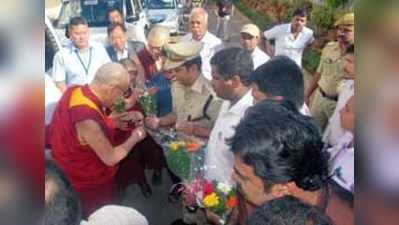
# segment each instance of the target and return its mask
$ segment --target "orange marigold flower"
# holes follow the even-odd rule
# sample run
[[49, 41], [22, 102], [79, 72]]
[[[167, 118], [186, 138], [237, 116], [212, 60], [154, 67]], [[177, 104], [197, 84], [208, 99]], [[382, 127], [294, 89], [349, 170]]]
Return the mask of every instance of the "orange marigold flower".
[[192, 141], [194, 142], [188, 142], [186, 145], [188, 151], [191, 152], [195, 152], [199, 150], [200, 149], [200, 145], [199, 143]]
[[236, 196], [233, 196], [229, 198], [227, 202], [227, 207], [230, 209], [235, 208], [233, 207], [237, 206], [238, 202], [238, 200]]

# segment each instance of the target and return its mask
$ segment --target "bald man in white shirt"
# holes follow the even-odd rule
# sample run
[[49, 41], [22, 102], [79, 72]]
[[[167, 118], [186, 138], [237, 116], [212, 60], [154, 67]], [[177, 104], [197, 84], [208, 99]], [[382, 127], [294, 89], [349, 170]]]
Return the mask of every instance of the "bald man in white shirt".
[[189, 28], [190, 32], [183, 36], [182, 41], [192, 41], [199, 42], [203, 43], [203, 48], [200, 53], [202, 61], [202, 66], [201, 70], [205, 78], [211, 81], [211, 71], [210, 60], [213, 55], [219, 50], [223, 48], [222, 41], [217, 37], [208, 31], [208, 13], [202, 8], [194, 8], [191, 12], [189, 22]]

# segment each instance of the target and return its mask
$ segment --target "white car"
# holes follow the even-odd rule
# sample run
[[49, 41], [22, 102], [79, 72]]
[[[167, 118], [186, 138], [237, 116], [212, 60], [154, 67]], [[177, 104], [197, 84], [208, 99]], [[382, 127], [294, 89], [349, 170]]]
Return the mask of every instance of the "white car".
[[55, 55], [57, 51], [61, 49], [61, 42], [58, 37], [58, 36], [49, 19], [46, 14], [45, 19], [45, 71], [50, 73], [49, 71], [51, 70], [53, 62], [54, 55]]
[[144, 0], [144, 6], [147, 11], [147, 15], [148, 19], [152, 26], [155, 25], [161, 25], [169, 28], [171, 34], [175, 34], [179, 33], [180, 16], [183, 8], [181, 4], [178, 4], [177, 0]]
[[88, 22], [90, 30], [90, 39], [100, 43], [107, 44], [107, 27], [109, 24], [107, 12], [112, 8], [118, 9], [122, 12], [125, 19], [125, 25], [127, 29], [129, 38], [131, 40], [146, 43], [146, 38], [145, 33], [150, 25], [147, 19], [147, 16], [141, 4], [140, 0], [64, 0], [58, 17], [53, 23], [54, 26], [61, 40], [61, 42], [68, 41], [65, 35], [67, 26], [71, 17], [76, 16], [83, 16]]

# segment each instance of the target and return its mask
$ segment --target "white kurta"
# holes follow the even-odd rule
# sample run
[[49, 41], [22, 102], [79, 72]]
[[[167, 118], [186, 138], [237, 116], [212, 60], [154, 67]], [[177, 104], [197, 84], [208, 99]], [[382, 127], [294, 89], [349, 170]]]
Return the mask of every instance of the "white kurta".
[[333, 146], [337, 144], [339, 140], [347, 131], [344, 130], [341, 125], [340, 115], [340, 111], [344, 108], [348, 100], [353, 96], [354, 96], [354, 80], [344, 80], [343, 82], [338, 89], [339, 96], [338, 99], [337, 105], [331, 117], [330, 117], [328, 126], [327, 126], [323, 136], [323, 141], [327, 144], [331, 146]]

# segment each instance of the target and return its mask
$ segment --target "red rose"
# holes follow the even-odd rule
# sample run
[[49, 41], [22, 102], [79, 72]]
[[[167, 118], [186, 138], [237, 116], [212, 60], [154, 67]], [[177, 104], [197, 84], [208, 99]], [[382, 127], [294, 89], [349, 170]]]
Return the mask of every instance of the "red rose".
[[214, 192], [214, 188], [212, 184], [213, 183], [207, 182], [206, 182], [204, 186], [204, 196], [206, 196]]

